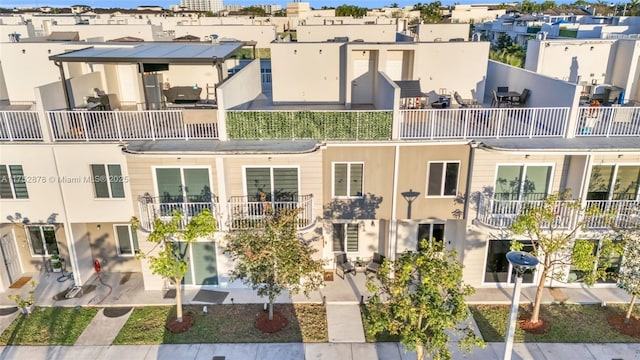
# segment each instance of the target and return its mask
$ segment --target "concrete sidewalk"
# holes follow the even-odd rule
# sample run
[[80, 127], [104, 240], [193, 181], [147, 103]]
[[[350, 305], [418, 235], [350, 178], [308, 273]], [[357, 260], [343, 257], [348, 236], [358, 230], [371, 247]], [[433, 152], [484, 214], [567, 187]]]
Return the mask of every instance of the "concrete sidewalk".
[[75, 343], [76, 346], [81, 345], [111, 345], [133, 311], [133, 308], [126, 309], [119, 311], [121, 309], [107, 308], [103, 308], [96, 314], [90, 323], [79, 337]]
[[[403, 347], [396, 343], [305, 343], [252, 343], [250, 344], [212, 344], [166, 345], [114, 346], [9, 346], [1, 348], [0, 360], [45, 359], [80, 359], [103, 360], [120, 359], [153, 360], [210, 360], [215, 356], [224, 356], [226, 360], [301, 360], [305, 359], [324, 360], [361, 360], [365, 359], [396, 360], [411, 360], [416, 359], [415, 353], [405, 351]], [[512, 360], [610, 360], [614, 359], [629, 360], [640, 360], [640, 344], [551, 344], [547, 343], [531, 344], [516, 343]], [[491, 343], [484, 349], [475, 348], [472, 353], [462, 353], [457, 348], [457, 344], [452, 344], [453, 359], [498, 360], [503, 358], [504, 343]]]

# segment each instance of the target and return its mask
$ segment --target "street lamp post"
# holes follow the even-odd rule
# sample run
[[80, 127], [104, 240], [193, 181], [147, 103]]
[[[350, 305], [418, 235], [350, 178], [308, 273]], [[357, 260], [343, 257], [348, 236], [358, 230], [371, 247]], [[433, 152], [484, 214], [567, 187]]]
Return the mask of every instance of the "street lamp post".
[[520, 294], [520, 290], [522, 282], [522, 276], [525, 271], [535, 268], [538, 265], [539, 261], [536, 257], [529, 253], [521, 251], [511, 251], [506, 254], [506, 258], [515, 270], [516, 272], [516, 281], [513, 292], [510, 314], [505, 342], [504, 360], [510, 360], [512, 355], [513, 344], [516, 325]]
[[407, 214], [407, 218], [411, 220], [411, 212], [412, 202], [421, 194], [418, 192], [414, 191], [411, 189], [408, 191], [402, 192], [401, 194], [403, 197], [408, 203]]

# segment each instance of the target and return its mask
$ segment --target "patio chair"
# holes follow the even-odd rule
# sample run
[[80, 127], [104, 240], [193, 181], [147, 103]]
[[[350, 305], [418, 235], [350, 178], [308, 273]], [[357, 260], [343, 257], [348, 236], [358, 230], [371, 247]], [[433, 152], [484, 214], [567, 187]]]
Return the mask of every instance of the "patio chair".
[[502, 103], [503, 104], [507, 106], [509, 105], [509, 101], [505, 99], [502, 99], [497, 96], [497, 92], [494, 90], [492, 90], [492, 100], [491, 107], [501, 107]]
[[370, 273], [368, 272], [377, 273], [385, 258], [386, 257], [382, 255], [376, 252], [375, 252], [372, 259], [367, 265], [367, 266], [365, 270], [365, 274], [366, 274]]
[[511, 102], [511, 105], [517, 107], [526, 107], [526, 103], [530, 94], [530, 90], [526, 88], [522, 91], [522, 92], [517, 101], [513, 102]]
[[338, 254], [335, 258], [336, 274], [343, 279], [345, 278], [345, 274], [352, 273], [354, 276], [356, 273], [355, 268], [351, 262], [347, 259], [347, 255], [343, 253], [344, 254]]
[[497, 88], [497, 92], [507, 92], [509, 91], [509, 87], [507, 86], [498, 86]]

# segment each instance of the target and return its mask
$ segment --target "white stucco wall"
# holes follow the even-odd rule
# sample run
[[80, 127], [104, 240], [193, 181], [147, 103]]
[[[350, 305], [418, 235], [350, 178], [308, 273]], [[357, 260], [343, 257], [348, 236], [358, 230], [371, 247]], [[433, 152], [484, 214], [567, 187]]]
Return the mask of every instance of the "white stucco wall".
[[447, 42], [453, 39], [463, 39], [467, 41], [469, 37], [469, 24], [463, 23], [458, 24], [418, 24], [417, 29], [418, 41], [422, 42], [441, 41]]
[[237, 106], [246, 105], [261, 93], [260, 59], [256, 59], [246, 66], [227, 81], [218, 87], [217, 92], [219, 101], [218, 106], [223, 106], [226, 110]]
[[101, 25], [97, 24], [89, 25], [71, 25], [59, 24], [51, 26], [51, 31], [73, 31], [78, 32], [81, 41], [91, 39], [94, 41], [105, 41], [130, 36], [143, 39], [145, 41], [154, 41], [154, 32], [160, 31], [157, 27], [147, 24], [140, 25], [138, 24], [117, 24]]
[[366, 42], [395, 42], [396, 26], [393, 24], [382, 25], [372, 24], [358, 24], [356, 25], [299, 25], [297, 29], [297, 38], [298, 42], [323, 42], [336, 37], [348, 37], [350, 42], [360, 38]]
[[201, 41], [205, 41], [205, 37], [215, 34], [222, 38], [235, 39], [239, 41], [257, 41], [256, 48], [268, 48], [271, 42], [275, 40], [277, 35], [275, 25], [200, 25], [196, 26], [177, 26], [175, 29], [175, 36], [179, 37], [187, 35], [192, 35], [200, 37]]

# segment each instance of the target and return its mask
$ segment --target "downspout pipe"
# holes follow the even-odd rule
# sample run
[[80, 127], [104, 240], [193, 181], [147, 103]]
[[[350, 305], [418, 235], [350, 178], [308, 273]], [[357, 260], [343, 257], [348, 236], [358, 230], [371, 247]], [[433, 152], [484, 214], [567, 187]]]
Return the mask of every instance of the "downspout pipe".
[[63, 64], [61, 61], [56, 60], [54, 63], [59, 69], [62, 84], [66, 107], [67, 107], [67, 111], [71, 109], [71, 104], [69, 98], [69, 93], [66, 78], [64, 71]]
[[144, 72], [144, 67], [143, 63], [138, 63], [138, 70], [141, 76], [143, 94], [145, 102], [146, 110], [151, 110], [150, 104], [149, 101], [147, 94], [146, 87]]

